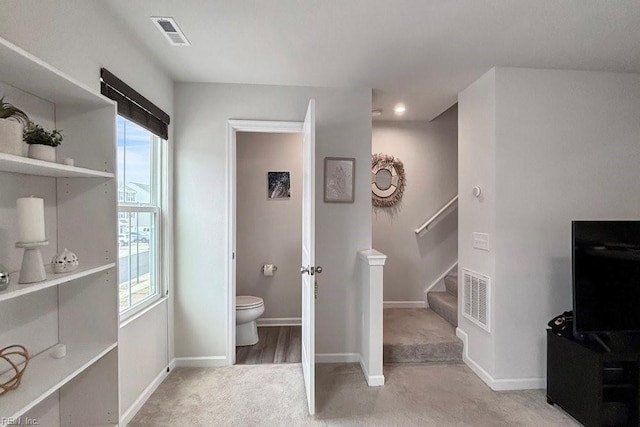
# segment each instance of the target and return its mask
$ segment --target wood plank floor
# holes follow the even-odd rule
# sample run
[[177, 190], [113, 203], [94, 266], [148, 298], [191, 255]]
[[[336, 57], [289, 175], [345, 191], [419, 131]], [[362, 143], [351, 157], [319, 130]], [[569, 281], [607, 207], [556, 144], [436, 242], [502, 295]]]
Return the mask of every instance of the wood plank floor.
[[301, 326], [282, 326], [280, 327], [258, 327], [259, 342], [252, 346], [248, 346], [236, 347], [236, 364], [269, 364], [292, 363], [301, 363]]

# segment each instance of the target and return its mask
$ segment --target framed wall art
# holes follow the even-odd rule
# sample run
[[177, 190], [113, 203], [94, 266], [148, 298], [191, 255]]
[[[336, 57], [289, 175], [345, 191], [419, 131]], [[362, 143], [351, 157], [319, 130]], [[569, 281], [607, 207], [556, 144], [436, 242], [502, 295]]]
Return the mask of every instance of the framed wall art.
[[285, 198], [291, 198], [290, 185], [290, 172], [286, 171], [281, 172], [268, 172], [268, 199]]
[[355, 176], [355, 158], [331, 157], [324, 158], [324, 201], [328, 203], [354, 203]]

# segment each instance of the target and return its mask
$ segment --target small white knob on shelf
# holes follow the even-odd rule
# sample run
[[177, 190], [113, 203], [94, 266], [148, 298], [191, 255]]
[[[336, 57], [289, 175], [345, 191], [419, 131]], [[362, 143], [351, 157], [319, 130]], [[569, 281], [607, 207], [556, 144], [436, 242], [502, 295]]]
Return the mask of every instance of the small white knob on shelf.
[[64, 344], [58, 344], [53, 347], [52, 346], [52, 350], [50, 354], [52, 358], [59, 359], [64, 358], [66, 355], [66, 345]]

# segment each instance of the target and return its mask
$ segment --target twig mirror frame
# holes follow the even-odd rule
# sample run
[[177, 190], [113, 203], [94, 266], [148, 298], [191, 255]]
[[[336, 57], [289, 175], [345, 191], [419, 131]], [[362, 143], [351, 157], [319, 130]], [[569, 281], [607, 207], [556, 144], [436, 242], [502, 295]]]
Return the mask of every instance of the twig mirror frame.
[[[403, 162], [391, 155], [378, 153], [372, 155], [371, 174], [372, 203], [375, 208], [389, 208], [394, 206], [402, 200], [406, 184], [406, 177]], [[388, 175], [389, 185], [384, 188], [379, 188], [377, 180], [377, 174], [381, 171]]]

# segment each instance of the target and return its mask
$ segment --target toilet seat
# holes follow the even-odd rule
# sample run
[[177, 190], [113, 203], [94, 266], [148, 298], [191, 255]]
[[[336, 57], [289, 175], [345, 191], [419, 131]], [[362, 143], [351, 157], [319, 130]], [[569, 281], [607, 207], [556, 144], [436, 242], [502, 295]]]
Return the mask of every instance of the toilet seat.
[[264, 305], [264, 302], [262, 298], [254, 296], [236, 296], [236, 310], [245, 310], [257, 308]]

